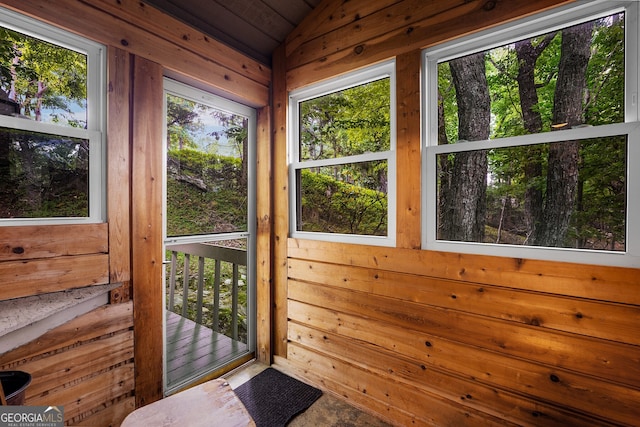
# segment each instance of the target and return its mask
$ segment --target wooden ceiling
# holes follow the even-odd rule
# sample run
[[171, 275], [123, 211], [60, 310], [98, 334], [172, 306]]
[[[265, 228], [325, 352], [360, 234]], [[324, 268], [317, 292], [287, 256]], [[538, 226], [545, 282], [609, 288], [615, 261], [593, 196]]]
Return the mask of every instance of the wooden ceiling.
[[271, 65], [271, 55], [275, 48], [282, 43], [288, 34], [319, 4], [321, 0], [143, 0], [147, 3], [171, 15], [208, 35], [265, 64]]

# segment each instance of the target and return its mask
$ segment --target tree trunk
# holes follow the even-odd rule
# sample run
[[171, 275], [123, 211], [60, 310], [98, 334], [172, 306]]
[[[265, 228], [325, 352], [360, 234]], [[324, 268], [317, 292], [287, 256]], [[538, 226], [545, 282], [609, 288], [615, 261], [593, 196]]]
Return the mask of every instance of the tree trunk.
[[[451, 173], [451, 165], [447, 154], [437, 156], [438, 184], [437, 211], [436, 215], [437, 221], [437, 232], [438, 238], [443, 238], [441, 234], [446, 220], [444, 214], [447, 208], [446, 204], [451, 187], [452, 180]], [[446, 133], [444, 106], [444, 100], [442, 94], [438, 93], [438, 144], [444, 145], [449, 143]]]
[[[549, 149], [546, 194], [542, 219], [533, 236], [532, 244], [541, 246], [558, 247], [566, 246], [565, 240], [575, 208], [578, 179], [579, 149], [580, 141], [569, 141], [550, 144]], [[583, 96], [586, 89], [586, 74], [590, 53], [593, 22], [588, 22], [563, 30], [559, 71], [554, 98], [553, 124], [556, 129], [570, 128], [583, 123]]]
[[[486, 218], [487, 154], [486, 150], [455, 153], [450, 190], [442, 193], [444, 200], [443, 224], [441, 230], [441, 237], [448, 240], [481, 242], [484, 238], [484, 230]], [[458, 107], [458, 139], [468, 141], [489, 139], [490, 125], [490, 98], [486, 77], [484, 53], [478, 53], [450, 61], [451, 74], [456, 91], [456, 99]]]
[[[542, 118], [538, 108], [539, 101], [536, 87], [534, 70], [537, 60], [555, 36], [555, 33], [548, 35], [535, 47], [529, 39], [517, 42], [515, 48], [518, 60], [518, 72], [517, 79], [524, 126], [528, 134], [536, 134], [542, 132]], [[524, 198], [524, 214], [527, 237], [534, 234], [538, 224], [542, 222], [543, 200], [543, 192], [540, 186], [543, 170], [542, 158], [543, 154], [540, 145], [531, 145], [523, 148], [525, 156], [524, 161], [524, 175], [526, 186]]]

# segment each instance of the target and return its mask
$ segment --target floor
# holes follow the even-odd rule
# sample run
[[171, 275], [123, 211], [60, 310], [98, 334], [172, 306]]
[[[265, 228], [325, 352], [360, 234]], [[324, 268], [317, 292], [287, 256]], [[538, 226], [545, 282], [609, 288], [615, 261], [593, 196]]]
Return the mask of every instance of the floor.
[[[344, 401], [328, 393], [324, 393], [308, 410], [294, 418], [288, 425], [288, 427], [358, 427], [362, 426], [371, 427], [390, 427], [391, 425], [375, 417], [348, 404]], [[266, 368], [268, 366], [257, 363], [252, 363], [228, 374], [225, 378], [234, 389], [246, 381]]]
[[223, 335], [172, 312], [167, 310], [166, 340], [167, 344], [166, 352], [167, 362], [167, 390], [171, 392], [182, 387], [199, 374], [205, 373], [225, 364], [236, 358], [249, 352], [247, 345]]

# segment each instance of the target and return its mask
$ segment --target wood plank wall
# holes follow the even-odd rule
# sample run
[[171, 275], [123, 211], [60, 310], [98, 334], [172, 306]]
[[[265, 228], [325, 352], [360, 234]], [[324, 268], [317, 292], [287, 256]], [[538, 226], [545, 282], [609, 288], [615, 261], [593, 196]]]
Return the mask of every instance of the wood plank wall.
[[[274, 61], [275, 134], [285, 127], [287, 94], [290, 90], [390, 58], [396, 58], [398, 106], [398, 218], [397, 247], [389, 248], [293, 239], [274, 246], [275, 312], [275, 364], [398, 425], [476, 426], [481, 425], [637, 425], [640, 413], [640, 269], [621, 268], [450, 253], [420, 250], [419, 147], [419, 65], [420, 49], [511, 19], [569, 2], [565, 1], [485, 1], [391, 0], [378, 2], [329, 0], [323, 2], [290, 36]], [[288, 235], [285, 140], [274, 139], [274, 195], [276, 239]]]
[[95, 284], [122, 283], [111, 295], [111, 304], [70, 321], [32, 342], [0, 356], [0, 369], [22, 369], [33, 373], [34, 379], [27, 393], [27, 404], [64, 405], [66, 423], [70, 425], [117, 426], [133, 408], [162, 398], [162, 338], [161, 269], [162, 262], [161, 169], [163, 145], [161, 141], [163, 74], [259, 109], [258, 147], [261, 154], [258, 200], [260, 262], [257, 269], [260, 285], [258, 290], [259, 320], [264, 330], [258, 336], [259, 358], [268, 362], [271, 356], [270, 328], [271, 298], [270, 288], [271, 204], [270, 197], [270, 92], [271, 70], [176, 20], [136, 0], [1, 0], [0, 5], [104, 44], [107, 48], [108, 71], [107, 178], [107, 223], [82, 226], [0, 227], [0, 300], [56, 291]]
[[338, 244], [290, 239], [289, 244], [288, 318], [288, 361], [300, 367], [309, 378], [402, 424], [478, 425], [479, 421], [501, 419], [519, 425], [570, 425], [594, 422], [599, 425], [632, 425], [638, 420], [640, 395], [640, 341], [639, 337], [640, 301], [638, 270], [534, 261], [515, 262], [504, 258]]
[[[17, 298], [97, 284], [109, 284], [108, 229], [107, 224], [91, 224], [85, 225], [29, 226], [0, 227], [0, 299]], [[80, 234], [83, 239], [77, 239]]]
[[133, 308], [131, 302], [100, 307], [48, 332], [34, 341], [0, 356], [0, 370], [22, 370], [32, 374], [32, 383], [26, 388], [25, 404], [37, 406], [64, 406], [65, 425], [106, 426], [118, 426], [127, 414], [133, 410], [135, 405], [134, 387], [133, 338]]

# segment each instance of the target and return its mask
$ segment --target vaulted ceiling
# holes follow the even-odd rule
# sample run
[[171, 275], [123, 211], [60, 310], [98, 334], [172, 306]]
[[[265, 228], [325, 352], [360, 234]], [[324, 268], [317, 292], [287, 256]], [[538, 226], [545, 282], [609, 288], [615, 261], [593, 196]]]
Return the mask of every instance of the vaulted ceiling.
[[275, 48], [283, 42], [288, 34], [319, 4], [321, 0], [142, 0], [147, 3], [198, 29], [204, 33], [267, 65], [271, 65], [271, 55]]

